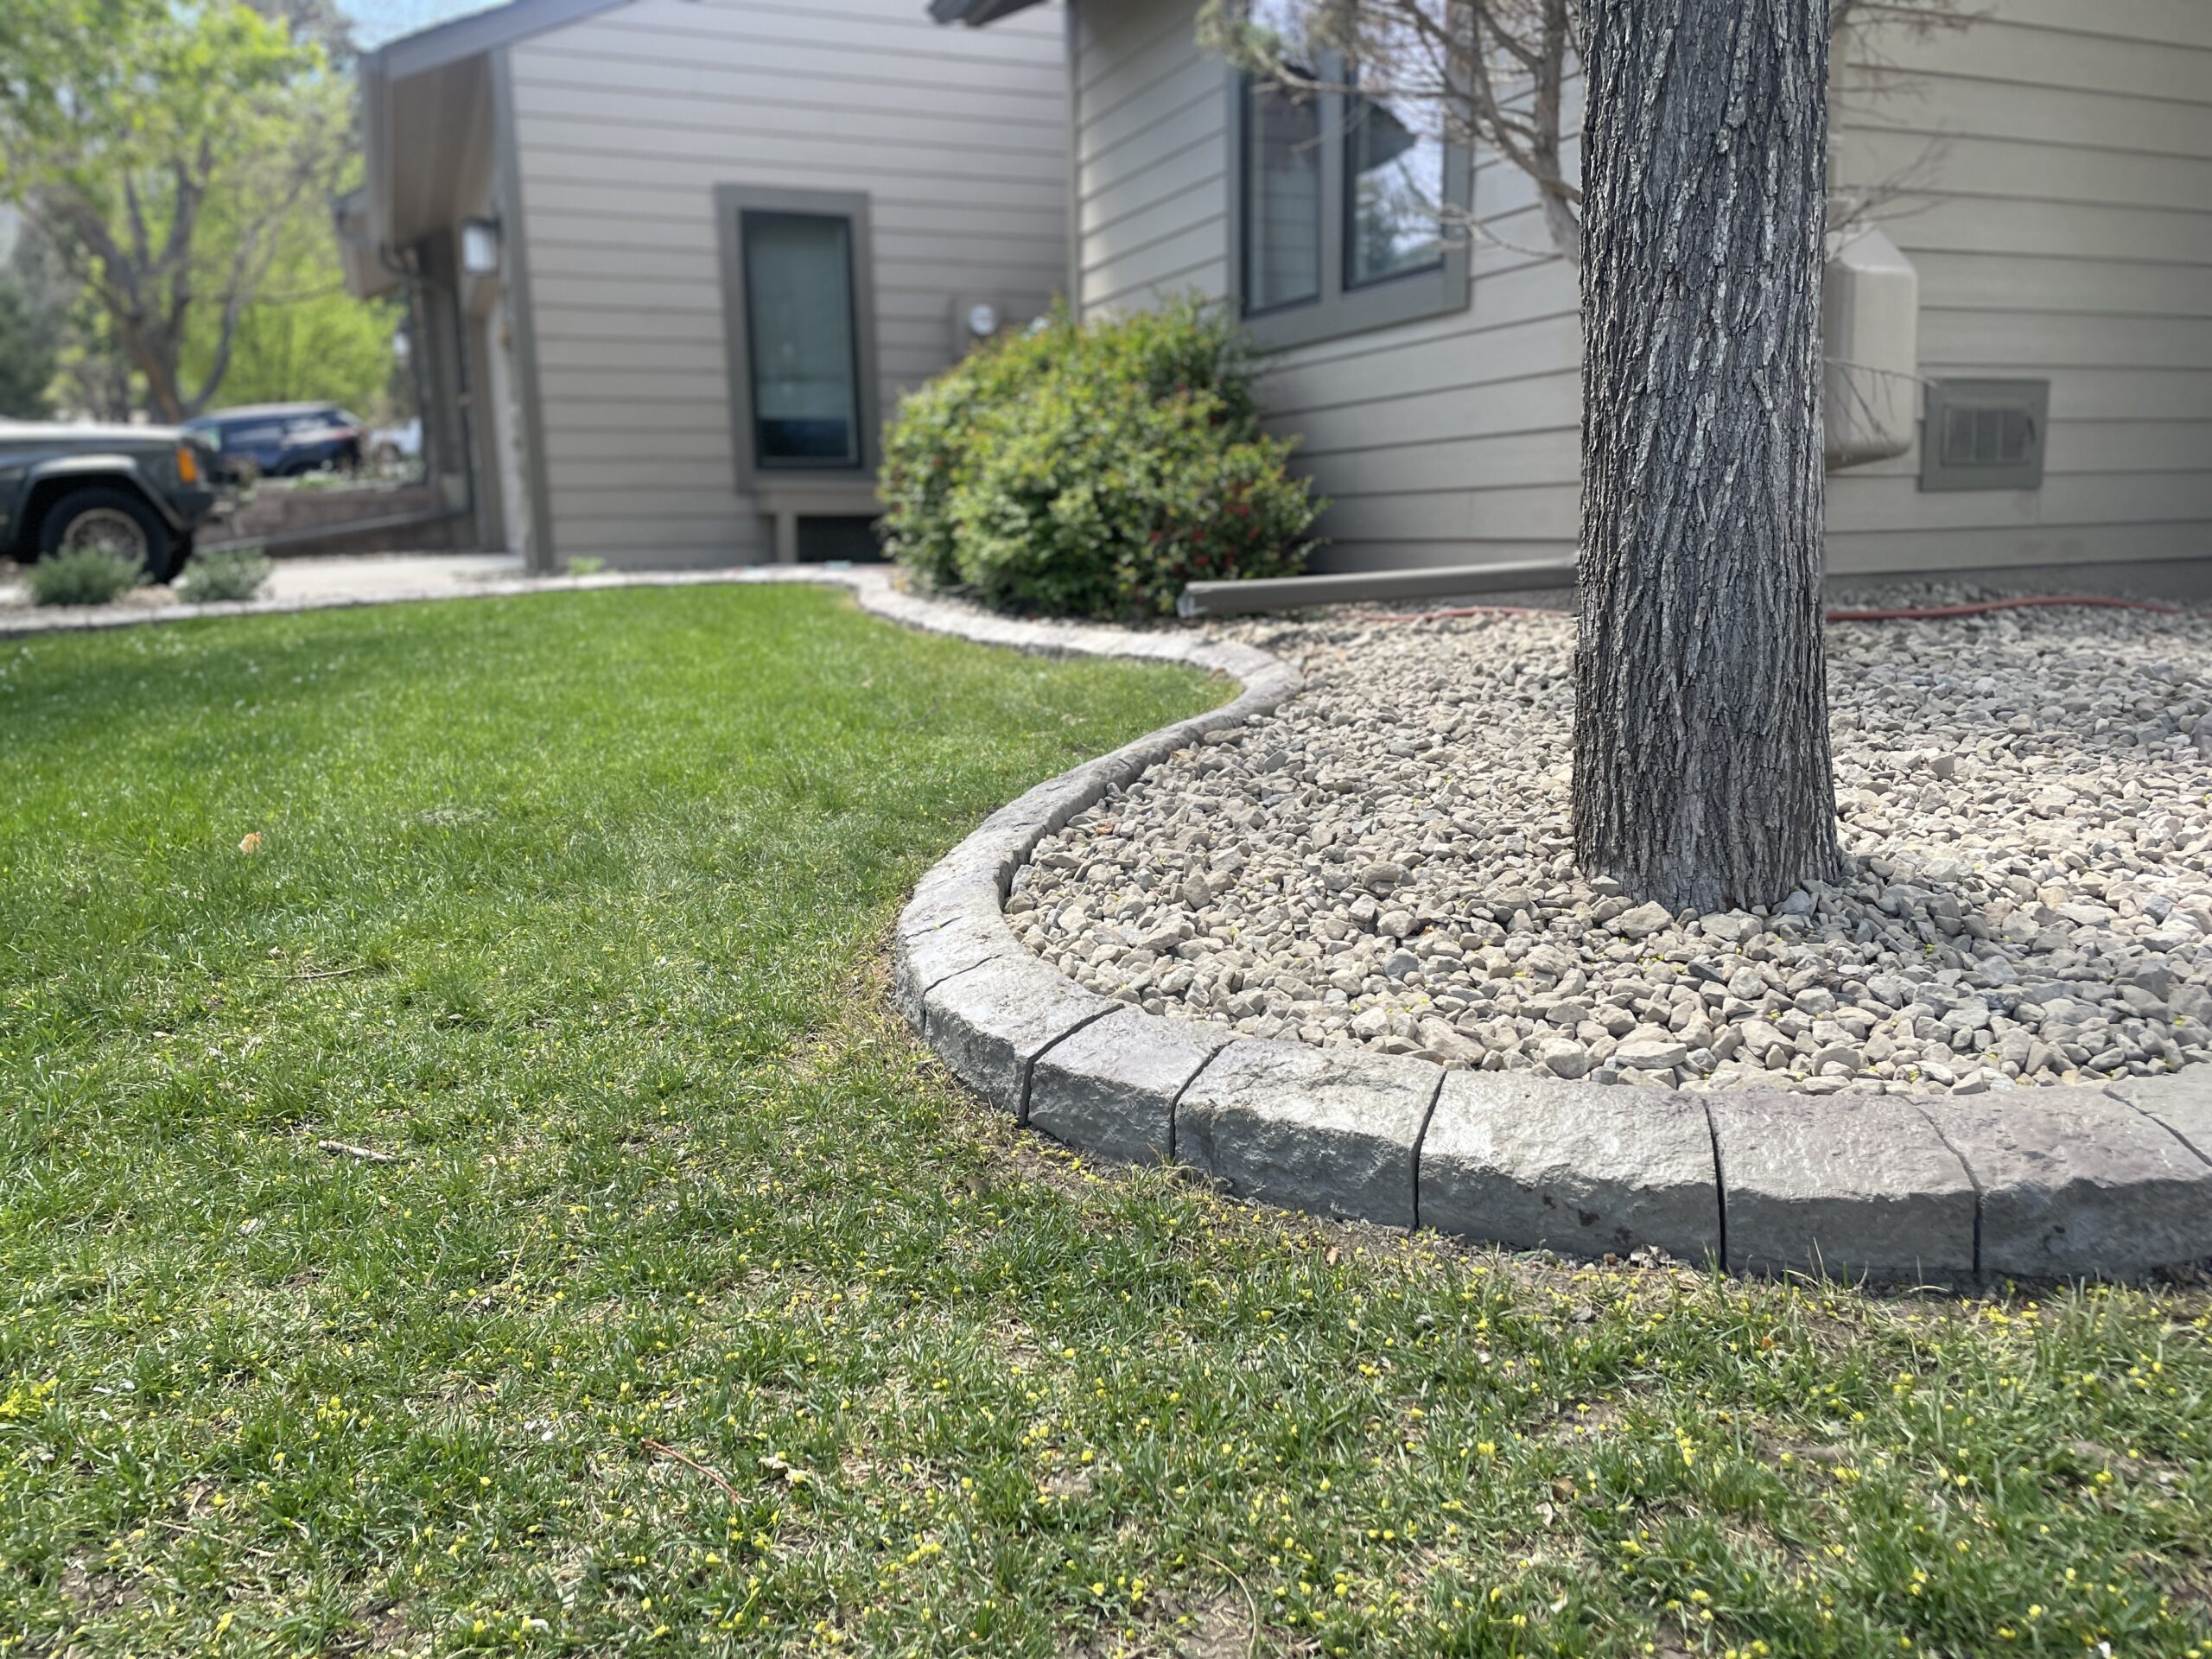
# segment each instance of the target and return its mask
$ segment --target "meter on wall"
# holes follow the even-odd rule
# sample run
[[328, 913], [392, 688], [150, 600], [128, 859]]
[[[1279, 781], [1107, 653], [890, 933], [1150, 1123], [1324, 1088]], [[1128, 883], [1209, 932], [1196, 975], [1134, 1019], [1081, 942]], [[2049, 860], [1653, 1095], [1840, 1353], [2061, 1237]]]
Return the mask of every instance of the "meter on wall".
[[956, 359], [965, 355], [978, 345], [1005, 332], [1020, 328], [1049, 311], [1049, 295], [1012, 292], [968, 292], [953, 295], [950, 310], [950, 351]]

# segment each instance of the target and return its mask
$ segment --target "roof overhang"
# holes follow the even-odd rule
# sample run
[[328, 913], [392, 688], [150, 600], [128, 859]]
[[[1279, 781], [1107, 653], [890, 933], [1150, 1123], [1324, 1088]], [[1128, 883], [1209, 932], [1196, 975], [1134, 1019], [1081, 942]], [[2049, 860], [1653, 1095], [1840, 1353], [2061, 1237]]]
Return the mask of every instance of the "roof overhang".
[[1038, 3], [1039, 0], [929, 0], [930, 16], [940, 24], [961, 23], [971, 28], [982, 26]]
[[466, 210], [462, 194], [479, 176], [467, 163], [473, 149], [489, 138], [489, 54], [528, 38], [626, 4], [629, 0], [511, 0], [509, 3], [397, 39], [360, 57], [357, 69], [365, 183], [334, 205], [351, 289], [366, 297], [396, 285], [391, 257], [432, 232], [450, 227]]

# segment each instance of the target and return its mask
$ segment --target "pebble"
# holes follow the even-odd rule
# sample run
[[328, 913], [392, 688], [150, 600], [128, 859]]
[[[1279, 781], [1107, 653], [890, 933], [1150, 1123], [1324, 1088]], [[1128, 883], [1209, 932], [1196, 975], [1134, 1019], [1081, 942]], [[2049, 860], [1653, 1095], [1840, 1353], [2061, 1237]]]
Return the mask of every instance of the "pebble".
[[1569, 833], [1572, 619], [1539, 613], [1389, 623], [1358, 609], [1219, 627], [1299, 662], [1308, 689], [1274, 714], [1185, 750], [1068, 823], [1016, 876], [1008, 912], [1028, 947], [1083, 984], [1160, 1014], [1224, 1023], [1249, 1034], [1429, 1056], [1446, 1064], [1656, 1086], [1967, 1093], [2173, 1071], [2212, 1053], [2212, 618], [2054, 609], [1929, 623], [1834, 625], [1827, 647], [1840, 832], [1850, 874], [1756, 911], [1685, 917], [1573, 870]]

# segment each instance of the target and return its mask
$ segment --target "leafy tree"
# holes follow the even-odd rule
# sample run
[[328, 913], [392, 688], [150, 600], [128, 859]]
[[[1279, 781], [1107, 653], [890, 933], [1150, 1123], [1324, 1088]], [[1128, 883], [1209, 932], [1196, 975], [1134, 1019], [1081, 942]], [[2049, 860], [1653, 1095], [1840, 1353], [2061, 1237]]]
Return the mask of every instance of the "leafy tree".
[[[393, 300], [363, 302], [348, 295], [323, 201], [302, 201], [287, 220], [268, 230], [273, 244], [267, 276], [257, 295], [241, 309], [231, 342], [228, 367], [220, 382], [220, 401], [228, 404], [328, 399], [366, 415], [385, 401], [401, 308]], [[180, 365], [188, 381], [206, 381], [222, 343], [219, 316], [204, 310], [189, 327]], [[227, 238], [232, 229], [226, 222], [210, 226], [211, 235]]]
[[7, 0], [0, 23], [0, 195], [22, 207], [105, 319], [115, 345], [160, 417], [179, 420], [204, 409], [227, 373], [245, 317], [270, 281], [302, 207], [317, 204], [336, 176], [346, 134], [346, 93], [320, 41], [296, 37], [290, 24], [232, 0]]
[[56, 300], [42, 280], [35, 241], [28, 235], [20, 237], [0, 275], [0, 418], [44, 419], [51, 414], [49, 391], [58, 369], [57, 333], [60, 321]]

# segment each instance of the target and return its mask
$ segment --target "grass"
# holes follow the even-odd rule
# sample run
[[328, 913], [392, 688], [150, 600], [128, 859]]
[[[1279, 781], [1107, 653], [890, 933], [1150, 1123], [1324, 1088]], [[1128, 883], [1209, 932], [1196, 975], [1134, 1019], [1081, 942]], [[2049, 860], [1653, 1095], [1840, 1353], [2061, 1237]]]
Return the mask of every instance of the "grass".
[[1952, 1656], [2212, 1654], [2212, 1366], [2203, 1294], [2088, 1291], [1967, 1301], [1744, 1284], [1667, 1265], [1566, 1268], [1243, 1208], [1162, 1173], [1095, 1173], [972, 1104], [881, 1009], [879, 948], [903, 887], [967, 825], [1029, 781], [1222, 695], [1178, 671], [1021, 659], [889, 630], [814, 590], [718, 589], [563, 595], [180, 626], [8, 646], [0, 670], [0, 1652], [69, 1655], [397, 1652]]

